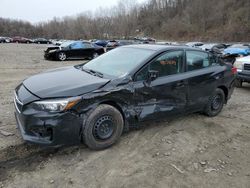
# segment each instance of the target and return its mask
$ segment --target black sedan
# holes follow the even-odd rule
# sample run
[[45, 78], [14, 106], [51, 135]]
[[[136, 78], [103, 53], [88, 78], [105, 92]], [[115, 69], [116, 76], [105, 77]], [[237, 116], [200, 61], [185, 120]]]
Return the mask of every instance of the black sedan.
[[176, 115], [198, 112], [202, 112], [209, 116], [215, 116], [220, 113], [224, 105], [230, 98], [234, 88], [234, 82], [237, 70], [231, 65], [223, 63], [221, 59], [208, 52], [193, 48], [177, 46], [149, 45], [132, 45], [117, 48], [85, 64], [51, 70], [31, 77], [27, 79], [15, 89], [15, 100], [14, 98], [16, 120], [24, 140], [34, 143], [47, 145], [51, 146], [78, 143], [82, 141], [91, 149], [104, 149], [116, 143], [123, 132], [131, 127], [140, 127], [141, 123], [150, 120], [158, 120], [162, 118], [172, 118]]
[[44, 38], [36, 38], [38, 39], [34, 39], [34, 43], [39, 44], [51, 44], [53, 43], [49, 40]]
[[86, 41], [68, 41], [59, 46], [54, 46], [48, 47], [44, 54], [45, 59], [49, 59], [56, 60], [64, 61], [68, 59], [83, 59], [87, 58], [89, 59], [93, 59], [97, 57], [105, 52], [104, 48]]

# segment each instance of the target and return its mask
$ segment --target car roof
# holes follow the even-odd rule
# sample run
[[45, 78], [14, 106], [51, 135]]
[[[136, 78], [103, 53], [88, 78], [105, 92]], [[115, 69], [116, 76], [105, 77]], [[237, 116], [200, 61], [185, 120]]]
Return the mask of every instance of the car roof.
[[190, 49], [199, 51], [203, 51], [202, 50], [198, 48], [190, 47], [182, 45], [167, 45], [151, 44], [137, 44], [133, 45], [129, 45], [121, 47], [123, 48], [133, 48], [149, 50], [156, 51], [172, 50], [175, 49]]

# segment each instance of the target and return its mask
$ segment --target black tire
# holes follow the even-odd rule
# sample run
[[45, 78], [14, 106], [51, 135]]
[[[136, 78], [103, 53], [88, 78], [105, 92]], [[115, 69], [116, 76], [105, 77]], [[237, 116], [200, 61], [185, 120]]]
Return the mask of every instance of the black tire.
[[242, 86], [242, 82], [243, 84], [242, 80], [238, 79], [236, 79], [235, 82], [235, 86], [239, 88], [243, 87]]
[[58, 60], [63, 61], [65, 61], [67, 58], [66, 54], [63, 52], [59, 52], [57, 56]]
[[94, 53], [93, 54], [91, 59], [94, 59], [98, 57], [100, 55], [96, 52]]
[[93, 112], [88, 113], [86, 118], [87, 118], [83, 125], [83, 127], [82, 134], [84, 143], [91, 149], [95, 150], [99, 150], [107, 148], [111, 146], [116, 143], [119, 139], [123, 131], [124, 123], [123, 118], [121, 114], [115, 107], [108, 105], [99, 105], [95, 110], [91, 111]]
[[225, 101], [225, 94], [223, 90], [219, 88], [217, 88], [213, 94], [214, 95], [210, 96], [209, 100], [205, 109], [204, 112], [207, 116], [212, 117], [216, 116], [220, 113], [223, 108]]

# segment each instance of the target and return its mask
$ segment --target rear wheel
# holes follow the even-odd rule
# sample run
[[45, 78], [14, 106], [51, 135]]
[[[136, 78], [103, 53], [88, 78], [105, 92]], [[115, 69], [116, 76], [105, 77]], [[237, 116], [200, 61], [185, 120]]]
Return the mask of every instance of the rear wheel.
[[219, 114], [221, 111], [224, 105], [225, 101], [225, 94], [223, 90], [219, 88], [217, 88], [211, 97], [210, 97], [204, 112], [205, 112], [205, 114], [211, 117], [213, 117]]
[[66, 54], [64, 52], [60, 52], [58, 55], [58, 59], [61, 61], [65, 61], [67, 58]]
[[84, 124], [83, 127], [83, 132], [82, 134], [84, 142], [90, 149], [99, 150], [107, 148], [111, 146], [115, 143], [117, 142], [121, 135], [123, 130], [123, 125], [124, 123], [123, 118], [121, 114], [117, 109], [112, 106], [108, 105], [100, 105], [93, 111], [88, 115], [87, 114], [87, 119]]

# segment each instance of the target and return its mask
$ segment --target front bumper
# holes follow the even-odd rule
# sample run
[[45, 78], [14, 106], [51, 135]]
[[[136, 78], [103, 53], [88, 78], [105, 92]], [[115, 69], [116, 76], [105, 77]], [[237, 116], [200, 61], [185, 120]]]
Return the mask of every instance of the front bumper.
[[44, 52], [44, 58], [47, 60], [52, 60], [56, 59], [56, 54], [54, 52], [52, 53], [45, 51]]
[[81, 142], [81, 137], [80, 133], [81, 133], [82, 118], [78, 115], [71, 112], [58, 113], [54, 114], [44, 113], [36, 113], [30, 114], [26, 112], [20, 112], [15, 105], [16, 109], [15, 116], [17, 123], [19, 129], [24, 140], [28, 142], [44, 145], [51, 146], [55, 146], [68, 145], [77, 144]]
[[250, 71], [243, 71], [239, 72], [238, 70], [237, 79], [238, 79], [244, 82], [250, 82]]

